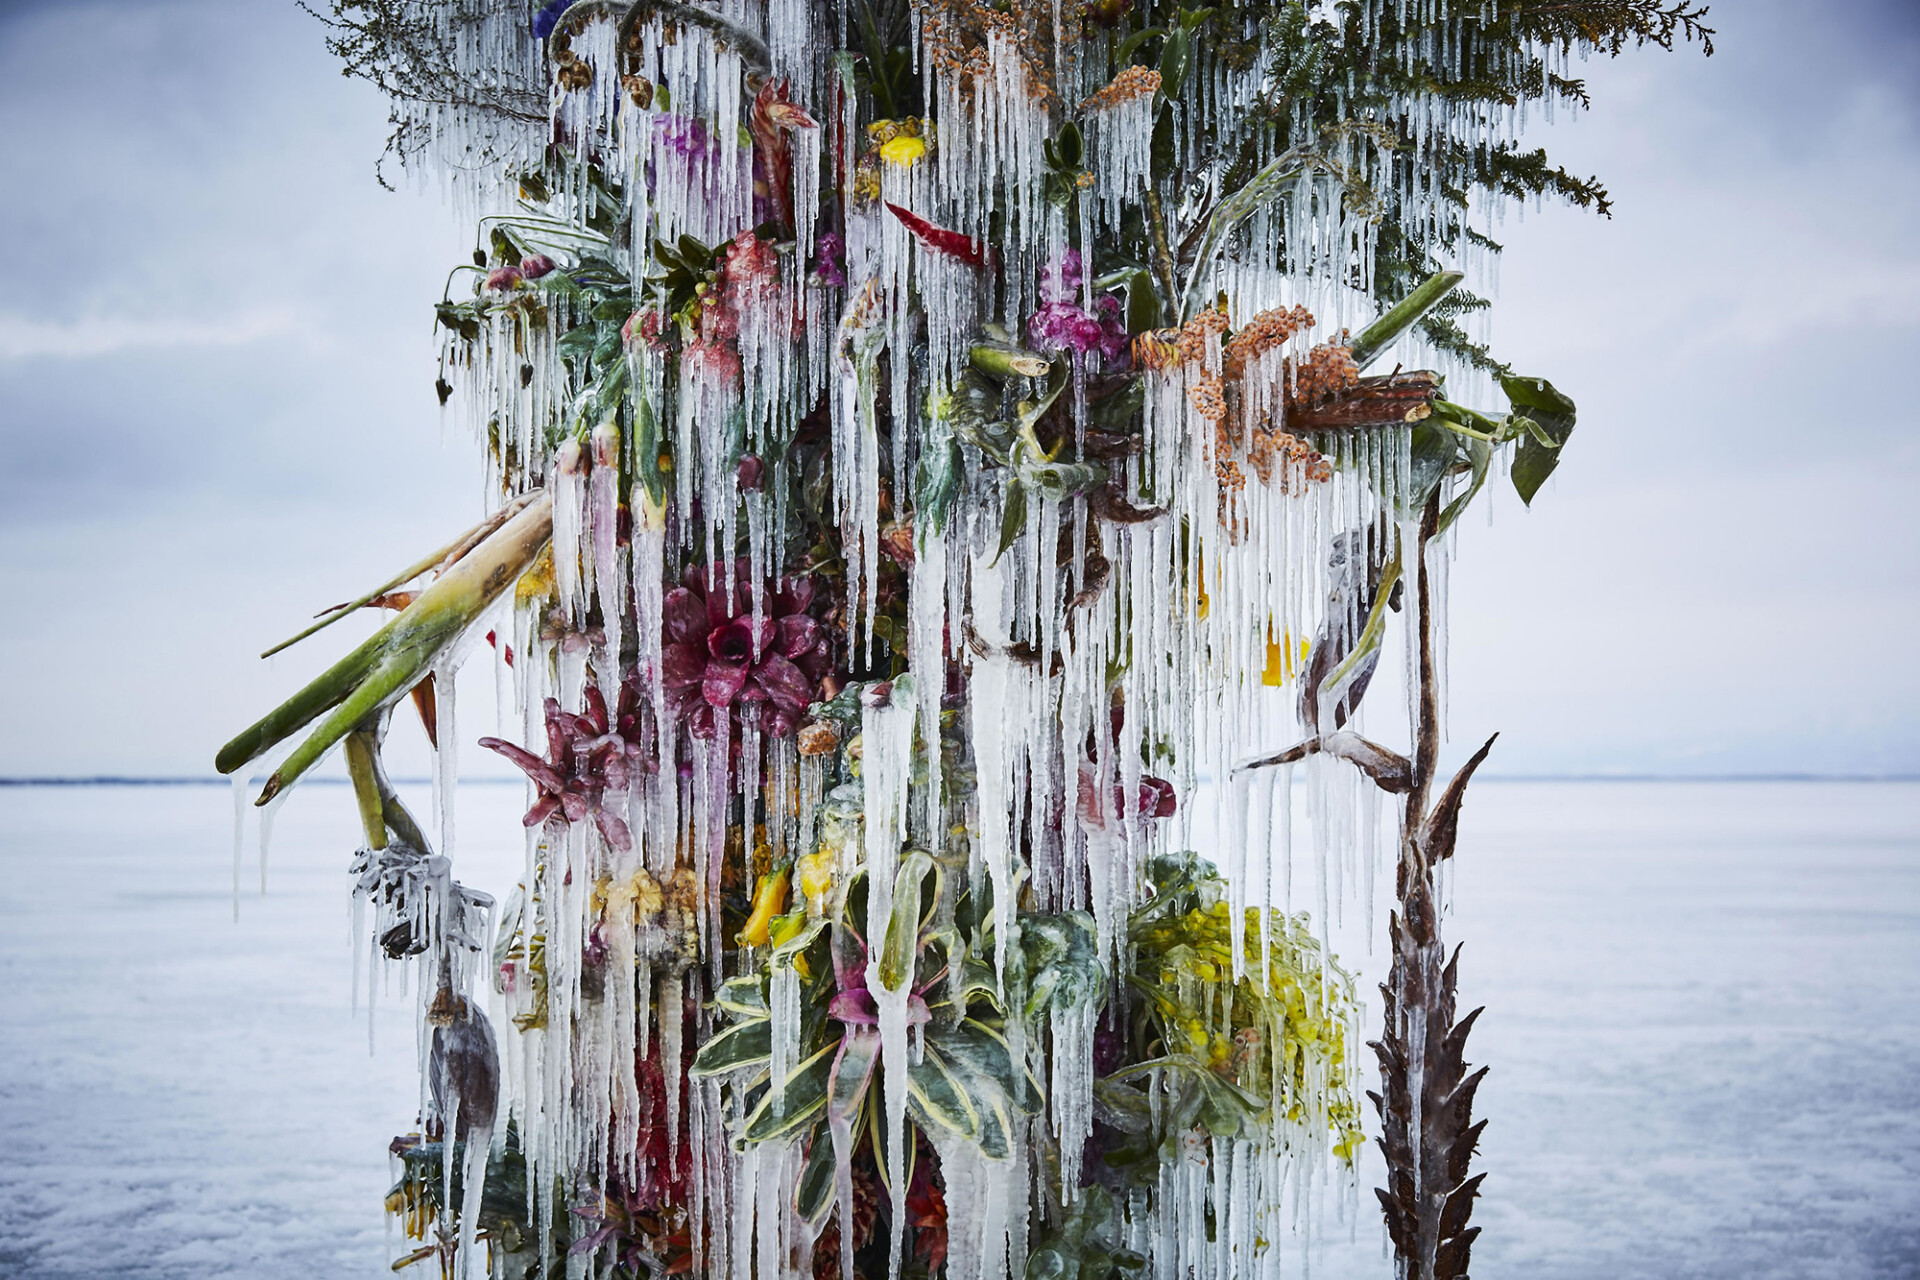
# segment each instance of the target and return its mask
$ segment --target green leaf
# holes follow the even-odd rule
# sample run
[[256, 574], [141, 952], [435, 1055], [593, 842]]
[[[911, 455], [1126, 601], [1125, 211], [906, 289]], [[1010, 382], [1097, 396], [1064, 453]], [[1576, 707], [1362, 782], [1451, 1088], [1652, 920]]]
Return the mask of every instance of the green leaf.
[[1157, 26], [1150, 26], [1131, 34], [1122, 40], [1116, 48], [1114, 58], [1115, 64], [1124, 66], [1132, 53], [1149, 40], [1166, 35], [1166, 28]]
[[1152, 273], [1144, 267], [1128, 273], [1126, 278], [1127, 300], [1126, 319], [1129, 334], [1136, 335], [1160, 327], [1164, 304], [1154, 283]]
[[915, 534], [924, 547], [927, 538], [936, 537], [944, 531], [948, 516], [959, 493], [963, 479], [963, 461], [950, 417], [961, 394], [946, 396], [937, 406], [930, 403], [925, 432], [916, 466], [914, 488]]
[[[828, 1086], [839, 1042], [835, 1041], [812, 1055], [793, 1070], [782, 1084], [768, 1091], [747, 1121], [743, 1135], [748, 1142], [760, 1142], [790, 1135], [811, 1121], [824, 1110], [827, 1100]], [[776, 1118], [771, 1104], [776, 1095], [784, 1099], [783, 1113]]]
[[763, 977], [758, 972], [731, 979], [722, 984], [715, 994], [715, 1003], [719, 1008], [741, 1017], [769, 1017], [769, 1009], [765, 996]]
[[959, 1079], [955, 1076], [936, 1046], [930, 1043], [925, 1047], [921, 1063], [909, 1067], [908, 1104], [916, 1122], [929, 1133], [944, 1130], [972, 1139], [979, 1132], [979, 1115]]
[[844, 1034], [833, 1059], [826, 1103], [829, 1120], [840, 1119], [851, 1121], [865, 1101], [881, 1049], [881, 1038], [877, 1027], [851, 1026]]
[[1068, 120], [1062, 127], [1054, 142], [1054, 150], [1059, 160], [1060, 167], [1068, 169], [1079, 169], [1084, 161], [1084, 140], [1079, 126], [1074, 122]]
[[771, 1020], [763, 1017], [731, 1025], [702, 1045], [688, 1073], [694, 1077], [703, 1078], [726, 1074], [739, 1069], [764, 1063], [771, 1057]]
[[1409, 510], [1404, 514], [1409, 518], [1417, 514], [1457, 461], [1459, 435], [1440, 424], [1427, 419], [1414, 427], [1410, 440], [1411, 468], [1408, 499]]
[[1452, 499], [1442, 511], [1435, 532], [1435, 536], [1445, 532], [1458, 518], [1482, 488], [1488, 475], [1493, 452], [1493, 445], [1481, 440], [1469, 438], [1463, 441], [1471, 467], [1471, 480], [1467, 488]]
[[816, 1132], [812, 1138], [806, 1161], [796, 1187], [795, 1209], [799, 1216], [817, 1229], [823, 1226], [834, 1204], [834, 1182], [835, 1164], [831, 1141], [824, 1133]]
[[995, 562], [1011, 548], [1024, 531], [1027, 517], [1027, 501], [1025, 487], [1016, 475], [1007, 481], [1000, 533], [995, 558]]
[[[902, 860], [896, 872], [890, 916], [879, 962], [879, 978], [888, 991], [900, 991], [912, 980], [918, 947], [922, 881], [935, 864], [925, 851], [912, 850]], [[896, 692], [906, 695], [896, 681]]]
[[643, 395], [635, 398], [635, 421], [634, 464], [637, 478], [656, 507], [665, 500], [666, 482], [660, 466], [661, 446], [651, 401]]
[[1163, 48], [1159, 69], [1161, 76], [1160, 94], [1170, 101], [1178, 98], [1189, 67], [1191, 38], [1189, 32], [1183, 28], [1168, 35]]
[[1576, 414], [1574, 403], [1544, 379], [1505, 375], [1500, 380], [1517, 417], [1523, 417], [1539, 430], [1531, 429], [1522, 437], [1510, 471], [1512, 483], [1527, 506], [1557, 467], [1562, 449], [1574, 429]]
[[[1209, 277], [1214, 259], [1223, 248], [1228, 236], [1239, 223], [1306, 173], [1315, 163], [1314, 157], [1303, 149], [1295, 147], [1273, 160], [1237, 191], [1219, 202], [1208, 219], [1198, 250], [1190, 267], [1181, 303], [1179, 322], [1191, 320], [1199, 308], [1203, 285]], [[1178, 34], [1168, 42], [1182, 37]]]

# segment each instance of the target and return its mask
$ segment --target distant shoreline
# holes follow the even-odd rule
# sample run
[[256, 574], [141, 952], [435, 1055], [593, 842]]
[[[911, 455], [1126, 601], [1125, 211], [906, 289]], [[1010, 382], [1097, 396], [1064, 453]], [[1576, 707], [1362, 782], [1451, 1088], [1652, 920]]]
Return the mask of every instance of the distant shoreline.
[[[1842, 783], [1920, 783], [1920, 774], [1723, 773], [1719, 774], [1641, 774], [1573, 773], [1530, 775], [1486, 774], [1479, 779], [1484, 783]], [[228, 787], [232, 779], [215, 776], [153, 777], [102, 775], [92, 776], [0, 777], [0, 787], [25, 788], [93, 787]], [[512, 776], [460, 777], [460, 785], [523, 785], [524, 779]], [[346, 786], [346, 778], [310, 777], [302, 780], [302, 785]], [[396, 784], [430, 786], [431, 777], [395, 777]]]

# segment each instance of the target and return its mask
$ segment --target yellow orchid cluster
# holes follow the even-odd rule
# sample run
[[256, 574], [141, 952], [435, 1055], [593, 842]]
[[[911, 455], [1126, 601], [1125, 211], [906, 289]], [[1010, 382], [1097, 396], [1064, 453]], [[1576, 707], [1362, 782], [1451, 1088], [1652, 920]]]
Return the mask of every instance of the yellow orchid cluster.
[[896, 119], [878, 119], [867, 125], [867, 147], [858, 162], [853, 185], [856, 200], [863, 203], [880, 199], [882, 165], [907, 170], [926, 158], [933, 143], [932, 122], [912, 117]]
[[[1232, 906], [1223, 898], [1200, 903], [1180, 914], [1150, 920], [1134, 930], [1136, 988], [1150, 994], [1168, 1052], [1196, 1057], [1224, 1078], [1268, 1103], [1278, 1115], [1296, 1124], [1323, 1125], [1333, 1133], [1335, 1153], [1348, 1160], [1362, 1138], [1360, 1110], [1350, 1085], [1349, 1036], [1359, 1017], [1352, 978], [1330, 957], [1323, 960], [1305, 915], [1290, 917], [1278, 911], [1266, 913], [1264, 938], [1260, 909], [1247, 908], [1236, 931]], [[1235, 978], [1235, 948], [1239, 948], [1240, 974]]]

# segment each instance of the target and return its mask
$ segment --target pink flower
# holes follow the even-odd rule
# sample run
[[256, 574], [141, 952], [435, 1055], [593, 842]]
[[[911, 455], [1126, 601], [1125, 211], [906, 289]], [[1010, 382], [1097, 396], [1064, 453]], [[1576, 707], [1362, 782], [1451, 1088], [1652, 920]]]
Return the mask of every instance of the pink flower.
[[537, 280], [552, 272], [556, 265], [551, 258], [543, 254], [536, 254], [525, 258], [521, 261], [519, 269], [522, 276], [528, 280]]
[[1119, 300], [1105, 295], [1097, 303], [1098, 317], [1069, 302], [1057, 301], [1045, 303], [1029, 319], [1027, 329], [1028, 342], [1034, 349], [1050, 354], [1069, 349], [1082, 354], [1099, 351], [1110, 366], [1126, 358], [1130, 343], [1124, 324], [1121, 320]]
[[510, 265], [494, 268], [485, 279], [485, 287], [490, 290], [502, 292], [510, 291], [516, 288], [522, 283], [523, 275], [521, 268]]
[[661, 336], [662, 320], [659, 311], [652, 309], [632, 313], [623, 325], [621, 332], [624, 345], [630, 349], [642, 343], [656, 351], [663, 350], [665, 346]]
[[1049, 302], [1071, 302], [1079, 293], [1084, 276], [1083, 258], [1078, 250], [1067, 248], [1062, 255], [1049, 261], [1042, 274], [1041, 283], [1042, 296]]
[[650, 771], [655, 767], [647, 755], [639, 678], [630, 676], [622, 685], [616, 715], [610, 719], [606, 703], [597, 687], [588, 685], [582, 714], [565, 713], [555, 698], [544, 700], [549, 756], [545, 759], [504, 740], [486, 736], [478, 745], [498, 752], [523, 770], [539, 789], [539, 796], [522, 821], [533, 828], [557, 817], [569, 825], [591, 816], [610, 847], [623, 851], [632, 847], [631, 831], [610, 801], [617, 805], [634, 770]]

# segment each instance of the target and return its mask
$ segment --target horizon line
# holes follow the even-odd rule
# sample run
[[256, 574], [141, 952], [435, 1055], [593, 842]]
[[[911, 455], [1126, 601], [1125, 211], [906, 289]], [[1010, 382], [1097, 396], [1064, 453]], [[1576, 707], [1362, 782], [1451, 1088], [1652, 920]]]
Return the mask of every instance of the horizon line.
[[[1482, 782], [1511, 783], [1606, 783], [1645, 782], [1674, 783], [1801, 782], [1907, 783], [1920, 781], [1920, 773], [1808, 772], [1771, 771], [1702, 773], [1618, 773], [1586, 771], [1555, 774], [1480, 774]], [[225, 787], [232, 785], [231, 777], [199, 775], [106, 775], [0, 776], [0, 786], [13, 788], [110, 786], [190, 787], [194, 786]], [[506, 775], [481, 775], [456, 779], [462, 785], [520, 785], [525, 779]], [[302, 785], [347, 786], [350, 780], [340, 777], [309, 777], [301, 780]], [[432, 785], [433, 778], [422, 775], [393, 778], [397, 785]], [[247, 778], [248, 785], [265, 782], [264, 777]]]

